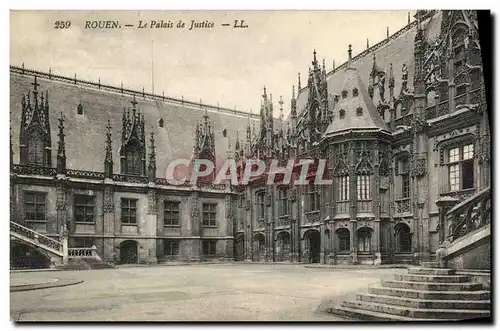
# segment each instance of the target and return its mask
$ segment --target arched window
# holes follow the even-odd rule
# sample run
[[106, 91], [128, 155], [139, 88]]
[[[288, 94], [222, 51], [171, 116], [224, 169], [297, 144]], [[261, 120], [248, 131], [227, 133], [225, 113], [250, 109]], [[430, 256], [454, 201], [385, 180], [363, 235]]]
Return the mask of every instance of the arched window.
[[372, 231], [370, 228], [365, 227], [361, 228], [357, 231], [357, 236], [358, 252], [364, 252], [366, 253], [371, 251], [371, 239]]
[[27, 160], [29, 164], [44, 165], [44, 144], [41, 136], [39, 130], [34, 130], [31, 134], [28, 139], [27, 150], [27, 156], [28, 160]]
[[335, 231], [335, 233], [337, 237], [336, 244], [337, 242], [337, 251], [340, 253], [346, 253], [350, 251], [350, 233], [348, 229], [346, 228], [340, 228]]
[[129, 174], [140, 175], [141, 173], [141, 156], [139, 150], [139, 149], [136, 143], [131, 143], [131, 144], [127, 146], [126, 157], [126, 173]]
[[408, 253], [412, 251], [412, 240], [411, 233], [410, 229], [408, 225], [404, 223], [400, 223], [395, 226], [396, 243], [396, 251], [402, 253]]

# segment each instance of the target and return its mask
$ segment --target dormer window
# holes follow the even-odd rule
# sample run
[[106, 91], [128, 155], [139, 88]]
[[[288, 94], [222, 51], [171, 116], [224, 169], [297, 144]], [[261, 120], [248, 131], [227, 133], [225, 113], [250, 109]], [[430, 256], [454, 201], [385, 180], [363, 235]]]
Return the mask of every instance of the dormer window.
[[81, 103], [77, 106], [77, 114], [79, 115], [83, 115], [83, 107]]
[[359, 92], [357, 88], [354, 88], [352, 92], [353, 93], [353, 97], [357, 97], [358, 96], [358, 92]]
[[343, 90], [342, 93], [342, 98], [346, 98], [348, 93], [346, 90]]
[[345, 116], [345, 111], [344, 109], [340, 109], [339, 113], [340, 119], [343, 119]]
[[362, 116], [363, 112], [363, 108], [362, 107], [358, 107], [356, 110], [356, 115], [358, 116]]
[[161, 118], [162, 119], [158, 120], [158, 126], [162, 128], [164, 127], [164, 120]]

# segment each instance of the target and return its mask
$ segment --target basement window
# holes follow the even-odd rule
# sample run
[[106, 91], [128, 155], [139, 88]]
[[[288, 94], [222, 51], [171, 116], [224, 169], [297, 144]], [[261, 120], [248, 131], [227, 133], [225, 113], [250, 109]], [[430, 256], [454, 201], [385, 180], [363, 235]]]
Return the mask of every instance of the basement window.
[[348, 94], [347, 90], [343, 90], [342, 93], [342, 98], [347, 98], [347, 94]]
[[357, 97], [358, 96], [358, 92], [359, 92], [357, 88], [354, 88], [353, 91], [353, 97]]
[[164, 120], [161, 118], [162, 119], [158, 120], [158, 126], [162, 128], [164, 127]]
[[77, 106], [77, 114], [79, 115], [83, 115], [83, 107], [81, 103]]
[[363, 112], [363, 108], [362, 107], [358, 107], [356, 110], [356, 115], [358, 116], [362, 116]]

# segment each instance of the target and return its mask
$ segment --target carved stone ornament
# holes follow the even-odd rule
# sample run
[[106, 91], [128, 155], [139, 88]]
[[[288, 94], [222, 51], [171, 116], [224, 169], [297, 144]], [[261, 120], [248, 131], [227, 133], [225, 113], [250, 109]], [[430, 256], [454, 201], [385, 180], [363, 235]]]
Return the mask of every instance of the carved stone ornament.
[[424, 156], [416, 156], [412, 158], [411, 167], [411, 173], [413, 177], [422, 177], [426, 175], [427, 171], [427, 158]]
[[232, 204], [231, 197], [230, 195], [226, 195], [225, 202], [225, 215], [226, 219], [230, 220], [233, 216]]
[[429, 126], [428, 123], [425, 118], [425, 115], [420, 113], [415, 113], [411, 122], [411, 126], [412, 130], [414, 133], [418, 133], [422, 132]]
[[199, 198], [195, 195], [192, 195], [190, 199], [190, 212], [191, 218], [196, 219], [198, 219], [200, 214], [198, 199]]
[[297, 188], [295, 187], [293, 187], [290, 192], [290, 198], [289, 198], [292, 202], [296, 201], [297, 197]]

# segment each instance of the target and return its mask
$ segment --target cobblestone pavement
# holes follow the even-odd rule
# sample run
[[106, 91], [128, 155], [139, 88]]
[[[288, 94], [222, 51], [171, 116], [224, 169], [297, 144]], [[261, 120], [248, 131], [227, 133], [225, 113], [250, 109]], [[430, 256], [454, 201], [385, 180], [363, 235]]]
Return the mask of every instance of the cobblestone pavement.
[[382, 277], [396, 273], [399, 269], [326, 269], [306, 268], [302, 265], [213, 264], [206, 265], [135, 267], [100, 270], [11, 273], [11, 281], [16, 283], [67, 278], [84, 280], [80, 284], [64, 287], [11, 293], [11, 318], [15, 321], [340, 321], [339, 318], [323, 313], [327, 306], [353, 297], [357, 291], [365, 291], [370, 284], [378, 283]]

